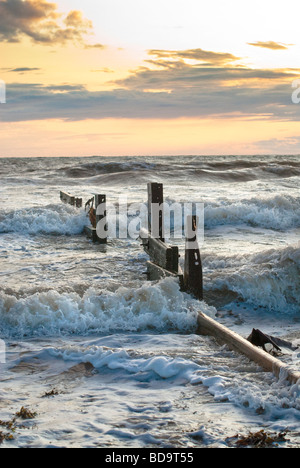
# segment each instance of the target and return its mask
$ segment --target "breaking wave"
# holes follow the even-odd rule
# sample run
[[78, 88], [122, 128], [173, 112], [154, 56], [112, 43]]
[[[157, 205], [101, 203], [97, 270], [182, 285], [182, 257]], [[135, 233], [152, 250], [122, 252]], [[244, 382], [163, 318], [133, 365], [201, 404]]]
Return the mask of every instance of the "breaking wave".
[[83, 211], [79, 211], [72, 207], [64, 204], [56, 205], [53, 204], [42, 207], [36, 207], [23, 209], [0, 213], [0, 233], [16, 232], [22, 234], [29, 234], [70, 235], [74, 235], [82, 233], [86, 222], [86, 215]]
[[[255, 197], [249, 199], [233, 200], [226, 199], [211, 203], [205, 203], [204, 218], [205, 228], [212, 229], [220, 226], [245, 224], [254, 227], [283, 231], [300, 227], [300, 197], [284, 194], [261, 198]], [[82, 233], [87, 222], [87, 214], [82, 210], [78, 210], [68, 205], [60, 204], [51, 204], [43, 207], [36, 207], [0, 212], [0, 233], [8, 233], [13, 232], [34, 235], [40, 234], [57, 235], [77, 235]], [[166, 217], [166, 222], [171, 222], [171, 231], [174, 227], [174, 222], [171, 211], [171, 219]], [[108, 210], [108, 221], [113, 213]], [[173, 200], [166, 201], [172, 206]], [[184, 215], [181, 222], [184, 228]]]
[[258, 226], [264, 228], [278, 230], [284, 230], [300, 226], [300, 197], [295, 197], [287, 195], [278, 195], [267, 197], [254, 197], [250, 199], [243, 199], [237, 201], [225, 200], [218, 203], [208, 204], [205, 208], [205, 223], [206, 227], [211, 228], [221, 225], [246, 224], [253, 226]]
[[186, 294], [180, 292], [178, 283], [172, 279], [167, 278], [156, 284], [147, 283], [135, 289], [122, 287], [113, 292], [91, 288], [82, 296], [74, 292], [62, 293], [52, 290], [45, 292], [40, 292], [21, 298], [13, 296], [0, 292], [0, 329], [2, 337], [17, 336], [45, 336], [68, 335], [72, 334], [85, 335], [93, 333], [134, 332], [148, 330], [154, 330], [159, 332], [174, 331], [183, 332], [195, 330], [197, 321], [197, 308], [201, 307], [203, 311], [209, 314], [214, 314], [214, 308], [194, 300]]
[[254, 305], [267, 308], [267, 309], [285, 314], [300, 312], [300, 244], [296, 244], [298, 245], [286, 247], [282, 249], [273, 249], [264, 251], [254, 255], [237, 255], [229, 257], [215, 257], [209, 256], [205, 257], [205, 265], [207, 270], [207, 282], [206, 286], [207, 290], [214, 292], [219, 295], [225, 295], [230, 292], [240, 300]]

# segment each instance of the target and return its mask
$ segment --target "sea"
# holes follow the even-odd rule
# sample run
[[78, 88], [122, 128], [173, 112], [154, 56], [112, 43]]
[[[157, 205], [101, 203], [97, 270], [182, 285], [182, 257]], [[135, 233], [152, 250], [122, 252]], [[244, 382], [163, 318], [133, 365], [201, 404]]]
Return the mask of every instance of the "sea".
[[[237, 439], [262, 431], [270, 435], [282, 434], [277, 448], [300, 448], [300, 387], [275, 376], [213, 338], [199, 334], [196, 315], [201, 311], [247, 339], [253, 328], [293, 344], [293, 348], [283, 346], [277, 357], [299, 372], [300, 351], [295, 350], [300, 343], [300, 156], [208, 156], [1, 158], [0, 166], [0, 428], [2, 448], [145, 448], [168, 449], [231, 448]], [[149, 282], [145, 273], [148, 258], [137, 235], [126, 238], [109, 237], [106, 245], [95, 244], [87, 237], [83, 229], [90, 223], [84, 204], [96, 193], [105, 194], [112, 206], [118, 206], [120, 196], [127, 197], [129, 204], [147, 203], [147, 185], [150, 181], [163, 183], [165, 203], [198, 203], [204, 206], [204, 238], [200, 248], [203, 268], [204, 298], [202, 302], [182, 290], [176, 277]], [[60, 202], [60, 190], [84, 199], [81, 209]], [[183, 267], [185, 239], [173, 239], [170, 233], [169, 243], [178, 245]], [[32, 418], [21, 420], [20, 409], [31, 411]]]

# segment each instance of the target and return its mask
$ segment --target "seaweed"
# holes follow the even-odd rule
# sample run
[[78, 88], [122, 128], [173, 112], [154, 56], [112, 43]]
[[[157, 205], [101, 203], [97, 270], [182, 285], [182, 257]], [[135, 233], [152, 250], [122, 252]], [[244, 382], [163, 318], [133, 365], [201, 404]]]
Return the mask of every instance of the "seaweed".
[[21, 407], [20, 411], [17, 412], [16, 415], [18, 417], [25, 420], [30, 419], [34, 419], [36, 417], [37, 413], [35, 412], [33, 412], [27, 408], [23, 407]]
[[278, 446], [278, 443], [287, 441], [286, 436], [287, 432], [280, 432], [276, 434], [269, 433], [264, 431], [265, 430], [261, 430], [255, 433], [249, 432], [249, 434], [245, 436], [242, 436], [238, 434], [232, 437], [225, 439], [229, 446], [234, 446], [240, 448], [244, 447], [267, 448]]
[[9, 433], [5, 433], [2, 431], [0, 431], [0, 445], [6, 440], [13, 440], [14, 438], [13, 434]]
[[60, 392], [58, 390], [54, 389], [50, 390], [52, 391], [46, 392], [44, 393], [41, 398], [45, 398], [55, 396], [60, 394]]
[[16, 421], [17, 418], [20, 418], [24, 420], [33, 419], [36, 417], [37, 413], [32, 411], [27, 408], [23, 407], [21, 407], [20, 411], [16, 412], [14, 416], [10, 420], [6, 421], [0, 420], [0, 427], [4, 428], [7, 430], [5, 432], [1, 430], [0, 431], [0, 445], [5, 441], [9, 441], [14, 440], [14, 434], [17, 429], [26, 429], [27, 427], [21, 424], [17, 424]]
[[13, 433], [15, 432], [16, 428], [15, 422], [15, 418], [12, 419], [8, 421], [6, 421], [0, 420], [0, 426], [5, 428], [9, 431], [3, 432], [5, 431], [0, 431], [0, 445], [5, 441], [9, 441], [14, 439], [14, 437]]

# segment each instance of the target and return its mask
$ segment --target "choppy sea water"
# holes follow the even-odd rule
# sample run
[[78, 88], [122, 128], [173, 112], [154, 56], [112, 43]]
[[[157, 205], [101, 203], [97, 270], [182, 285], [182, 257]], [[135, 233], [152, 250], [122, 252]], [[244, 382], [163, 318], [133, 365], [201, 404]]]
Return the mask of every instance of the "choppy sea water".
[[[16, 429], [13, 440], [4, 441], [1, 447], [227, 447], [229, 437], [263, 429], [270, 432], [288, 431], [283, 447], [300, 447], [300, 391], [298, 385], [288, 386], [243, 357], [218, 344], [211, 338], [197, 335], [197, 311], [202, 311], [246, 337], [255, 329], [300, 344], [300, 193], [300, 156], [204, 157], [181, 157], [64, 158], [0, 159], [0, 337], [5, 346], [5, 363], [0, 363], [0, 420], [7, 421], [23, 406], [37, 413], [35, 419]], [[148, 182], [163, 182], [166, 202], [204, 202], [205, 237], [201, 250], [204, 273], [204, 301], [200, 302], [181, 292], [176, 281], [170, 278], [154, 283], [147, 282], [145, 275], [147, 257], [137, 239], [109, 239], [107, 247], [92, 244], [82, 232], [88, 221], [85, 211], [60, 203], [59, 190], [67, 191], [88, 200], [93, 193], [105, 193], [109, 201], [116, 204], [121, 194], [126, 195], [130, 203], [146, 203]], [[284, 349], [280, 358], [299, 371], [299, 353]], [[183, 258], [184, 240], [179, 245]]]

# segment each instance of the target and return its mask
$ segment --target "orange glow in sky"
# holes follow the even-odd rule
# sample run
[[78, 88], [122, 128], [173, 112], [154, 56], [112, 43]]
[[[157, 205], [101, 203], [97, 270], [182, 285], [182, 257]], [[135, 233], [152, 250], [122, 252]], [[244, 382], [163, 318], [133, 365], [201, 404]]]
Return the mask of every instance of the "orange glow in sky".
[[0, 104], [0, 157], [27, 156], [152, 155], [169, 154], [300, 154], [300, 104], [292, 103], [293, 82], [300, 78], [297, 3], [293, 0], [260, 2], [255, 0], [249, 4], [235, 0], [208, 2], [171, 0], [146, 2], [138, 0], [111, 0], [107, 2], [91, 0], [60, 0], [54, 3], [46, 0], [0, 0], [0, 79], [6, 83], [6, 104]]

